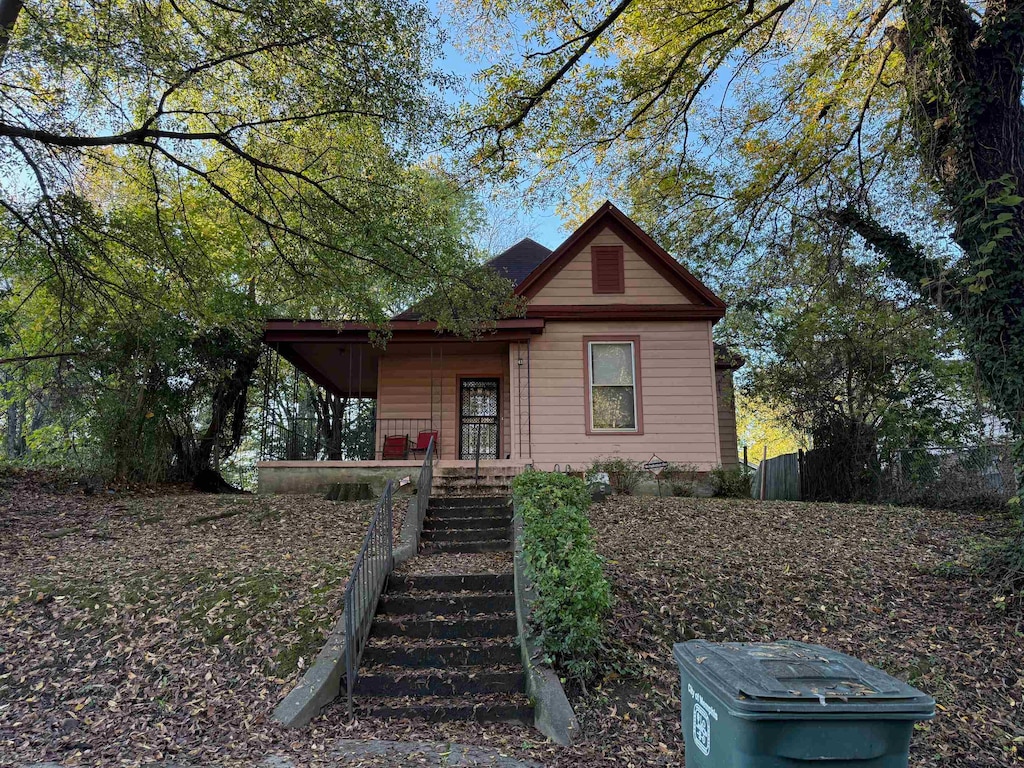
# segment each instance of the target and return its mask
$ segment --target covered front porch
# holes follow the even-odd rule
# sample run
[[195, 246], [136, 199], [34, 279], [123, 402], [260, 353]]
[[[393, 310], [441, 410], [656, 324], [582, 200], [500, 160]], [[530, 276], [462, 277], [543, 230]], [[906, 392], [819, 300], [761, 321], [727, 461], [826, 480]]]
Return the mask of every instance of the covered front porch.
[[373, 486], [408, 475], [414, 482], [429, 442], [434, 439], [436, 465], [440, 476], [453, 476], [471, 469], [501, 477], [530, 464], [530, 338], [543, 328], [543, 320], [505, 320], [494, 330], [473, 341], [439, 334], [420, 323], [396, 327], [386, 347], [373, 343], [370, 329], [356, 324], [331, 325], [315, 322], [271, 321], [266, 329], [265, 342], [317, 386], [316, 402], [305, 422], [287, 412], [275, 430], [264, 429], [258, 466], [260, 492], [317, 492], [339, 482], [370, 482]]

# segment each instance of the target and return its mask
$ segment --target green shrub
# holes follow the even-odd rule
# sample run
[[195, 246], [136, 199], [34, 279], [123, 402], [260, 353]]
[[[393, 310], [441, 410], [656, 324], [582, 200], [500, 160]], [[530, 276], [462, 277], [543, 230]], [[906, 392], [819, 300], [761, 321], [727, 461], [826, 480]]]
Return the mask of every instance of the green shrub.
[[743, 467], [729, 468], [720, 466], [710, 471], [709, 476], [714, 496], [729, 498], [751, 498], [751, 476]]
[[598, 472], [604, 472], [608, 474], [610, 483], [617, 494], [631, 495], [644, 477], [646, 473], [641, 462], [616, 456], [614, 457], [598, 457], [592, 464], [587, 472], [588, 479]]
[[583, 480], [556, 473], [547, 473], [530, 470], [516, 477], [512, 485], [517, 511], [523, 522], [523, 549], [526, 571], [537, 589], [531, 619], [539, 632], [541, 645], [548, 656], [567, 676], [583, 682], [594, 674], [601, 651], [605, 617], [611, 605], [610, 588], [601, 571], [601, 560], [594, 549], [591, 528], [586, 513], [590, 500], [588, 489]]
[[699, 471], [695, 465], [689, 464], [678, 465], [670, 462], [663, 471], [661, 476], [662, 482], [667, 482], [671, 490], [672, 495], [678, 497], [690, 497], [695, 495], [696, 490], [700, 475]]

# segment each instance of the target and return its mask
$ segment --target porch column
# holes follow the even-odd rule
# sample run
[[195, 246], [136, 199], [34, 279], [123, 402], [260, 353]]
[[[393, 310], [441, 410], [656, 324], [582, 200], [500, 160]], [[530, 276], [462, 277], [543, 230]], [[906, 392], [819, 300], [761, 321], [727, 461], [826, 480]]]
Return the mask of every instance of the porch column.
[[510, 342], [508, 346], [508, 391], [510, 407], [509, 423], [509, 456], [514, 460], [519, 458], [518, 397], [518, 384], [516, 358], [517, 342]]

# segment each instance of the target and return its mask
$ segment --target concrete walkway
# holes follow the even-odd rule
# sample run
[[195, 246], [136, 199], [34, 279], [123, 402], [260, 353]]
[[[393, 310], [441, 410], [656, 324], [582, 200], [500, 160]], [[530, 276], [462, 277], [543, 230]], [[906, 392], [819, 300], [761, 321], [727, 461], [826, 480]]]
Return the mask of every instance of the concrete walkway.
[[[515, 759], [504, 755], [496, 749], [442, 742], [410, 742], [390, 740], [351, 739], [334, 742], [327, 755], [317, 755], [317, 765], [328, 765], [349, 768], [544, 768], [540, 763]], [[303, 768], [309, 761], [284, 755], [270, 755], [254, 765], [258, 768]], [[64, 768], [59, 762], [25, 764], [22, 768]], [[197, 768], [186, 763], [169, 762], [158, 764], [158, 768]], [[202, 768], [219, 768], [214, 764], [208, 763]]]

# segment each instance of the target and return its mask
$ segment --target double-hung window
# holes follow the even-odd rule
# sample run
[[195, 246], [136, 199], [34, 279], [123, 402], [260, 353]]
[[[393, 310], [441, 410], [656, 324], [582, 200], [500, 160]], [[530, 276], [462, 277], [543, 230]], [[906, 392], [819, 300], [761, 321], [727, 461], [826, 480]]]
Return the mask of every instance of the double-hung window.
[[640, 432], [637, 362], [637, 342], [630, 340], [587, 340], [588, 376], [590, 432]]

